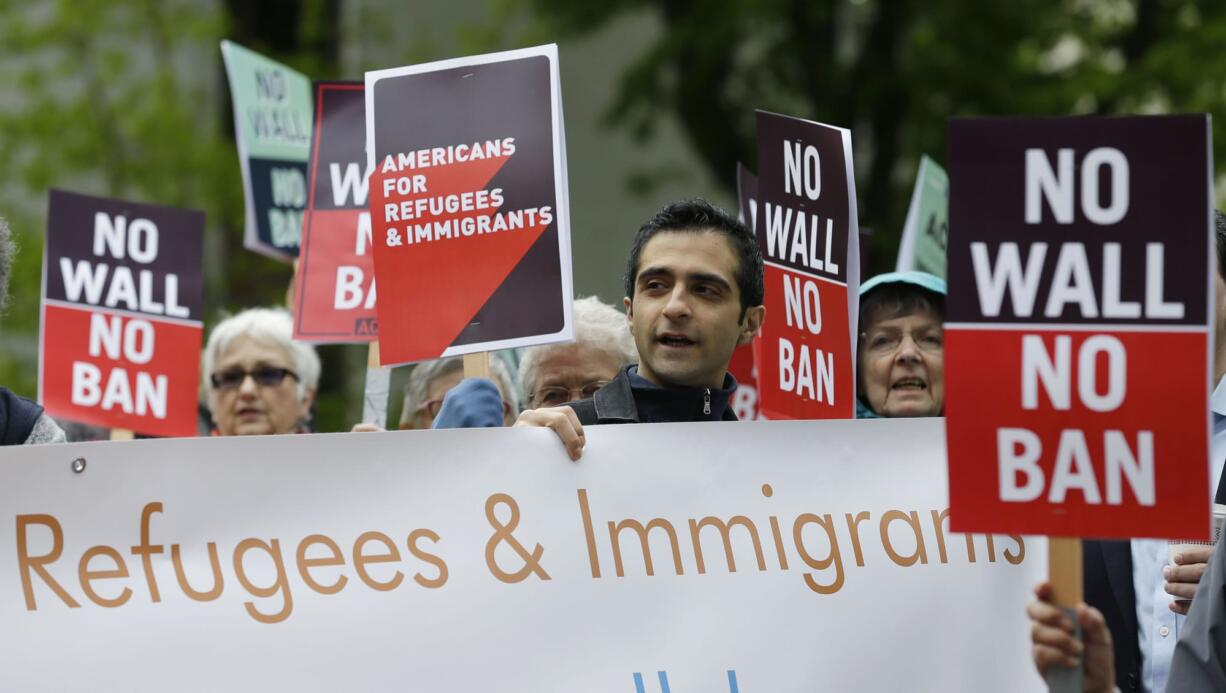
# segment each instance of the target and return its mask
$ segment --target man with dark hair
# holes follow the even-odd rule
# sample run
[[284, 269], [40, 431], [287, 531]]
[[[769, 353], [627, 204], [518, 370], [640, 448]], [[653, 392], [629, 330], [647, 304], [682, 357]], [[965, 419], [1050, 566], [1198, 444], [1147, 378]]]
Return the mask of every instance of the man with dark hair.
[[625, 276], [626, 317], [638, 351], [639, 364], [623, 367], [615, 378], [589, 398], [561, 407], [529, 410], [521, 414], [515, 426], [543, 426], [555, 429], [573, 460], [579, 458], [584, 442], [583, 425], [599, 424], [723, 420], [737, 420], [728, 402], [737, 382], [726, 370], [736, 347], [749, 342], [758, 331], [765, 317], [763, 302], [763, 259], [752, 233], [741, 221], [705, 201], [697, 199], [669, 204], [639, 229], [632, 245]]
[[[64, 433], [36, 402], [17, 396], [6, 388], [0, 387], [0, 445], [32, 444], [65, 442]], [[9, 226], [4, 220], [0, 218], [0, 313], [8, 305], [8, 281], [16, 251]]]

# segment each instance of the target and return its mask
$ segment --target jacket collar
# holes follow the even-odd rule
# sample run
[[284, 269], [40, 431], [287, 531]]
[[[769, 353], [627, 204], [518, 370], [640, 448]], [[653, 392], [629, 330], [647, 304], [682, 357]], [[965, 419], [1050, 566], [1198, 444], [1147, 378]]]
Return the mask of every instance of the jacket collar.
[[614, 379], [605, 386], [596, 391], [593, 396], [593, 403], [597, 416], [601, 421], [633, 423], [639, 423], [639, 418], [630, 381], [628, 375], [628, 371], [632, 366], [623, 366]]
[[[652, 392], [668, 392], [669, 388], [661, 388], [650, 383], [637, 374], [637, 365], [629, 365], [623, 367], [610, 383], [593, 394], [593, 404], [597, 417], [601, 422], [614, 423], [638, 423], [642, 421], [636, 398], [636, 388], [642, 390], [644, 394]], [[713, 406], [720, 408], [723, 412], [721, 420], [736, 421], [736, 415], [729, 403], [732, 394], [738, 385], [731, 373], [726, 373], [723, 389], [710, 391]], [[677, 390], [678, 394], [689, 391]]]

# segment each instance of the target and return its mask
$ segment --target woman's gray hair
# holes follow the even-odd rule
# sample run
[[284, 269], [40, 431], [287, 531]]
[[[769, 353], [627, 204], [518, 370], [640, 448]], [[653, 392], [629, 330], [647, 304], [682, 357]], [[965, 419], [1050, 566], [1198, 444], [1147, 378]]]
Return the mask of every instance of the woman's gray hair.
[[[413, 369], [406, 384], [400, 423], [406, 425], [427, 401], [430, 384], [440, 378], [463, 370], [463, 357], [449, 357], [419, 363]], [[495, 354], [491, 354], [489, 359], [491, 375], [503, 398], [515, 412], [519, 411], [520, 399], [505, 362]]]
[[305, 397], [308, 389], [317, 388], [321, 368], [319, 359], [312, 345], [293, 340], [293, 319], [284, 308], [249, 308], [218, 323], [211, 332], [202, 356], [202, 382], [206, 390], [210, 389], [210, 379], [217, 361], [235, 338], [246, 337], [283, 348], [291, 356], [298, 383], [299, 397]]
[[11, 230], [6, 220], [0, 217], [0, 313], [7, 306], [9, 298], [8, 285], [17, 246], [13, 240]]
[[[573, 307], [575, 345], [588, 347], [605, 352], [615, 357], [622, 366], [639, 362], [639, 356], [624, 313], [594, 296], [574, 300]], [[519, 383], [526, 397], [530, 397], [535, 388], [538, 366], [542, 355], [552, 348], [570, 346], [564, 343], [525, 348], [522, 352], [519, 367]]]

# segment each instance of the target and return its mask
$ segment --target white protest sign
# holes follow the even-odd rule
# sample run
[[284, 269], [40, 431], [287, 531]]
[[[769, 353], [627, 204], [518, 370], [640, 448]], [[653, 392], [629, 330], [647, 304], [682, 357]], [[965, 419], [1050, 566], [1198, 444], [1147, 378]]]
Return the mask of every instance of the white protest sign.
[[0, 503], [9, 527], [0, 538], [0, 668], [7, 688], [65, 690], [343, 690], [685, 692], [781, 693], [820, 690], [1038, 691], [1042, 684], [1032, 668], [1024, 606], [1046, 567], [1041, 539], [949, 535], [945, 509], [943, 421], [931, 419], [589, 427], [584, 460], [571, 464], [549, 430], [497, 429], [142, 441], [7, 449], [0, 470]]

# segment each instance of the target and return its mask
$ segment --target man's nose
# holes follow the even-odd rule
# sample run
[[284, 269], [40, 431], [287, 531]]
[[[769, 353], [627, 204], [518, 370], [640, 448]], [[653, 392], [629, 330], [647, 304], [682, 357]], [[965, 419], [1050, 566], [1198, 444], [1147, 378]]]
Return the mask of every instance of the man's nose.
[[689, 316], [691, 312], [688, 302], [689, 296], [686, 288], [681, 284], [677, 284], [670, 293], [663, 313], [671, 320], [681, 319]]

